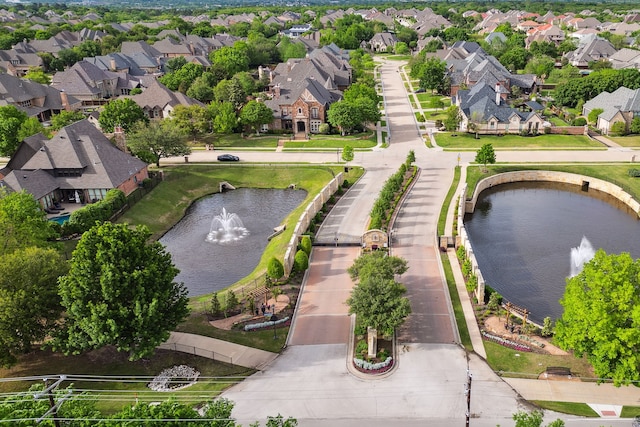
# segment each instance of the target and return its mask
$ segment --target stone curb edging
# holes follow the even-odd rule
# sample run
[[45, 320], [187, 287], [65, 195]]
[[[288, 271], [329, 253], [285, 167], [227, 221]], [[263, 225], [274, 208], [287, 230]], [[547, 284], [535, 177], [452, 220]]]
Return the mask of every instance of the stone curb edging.
[[394, 333], [392, 344], [393, 364], [391, 368], [383, 373], [375, 374], [369, 374], [359, 371], [354, 365], [353, 359], [354, 355], [354, 348], [355, 326], [356, 316], [354, 315], [350, 315], [351, 321], [347, 355], [346, 363], [346, 367], [349, 373], [355, 377], [362, 380], [379, 380], [387, 378], [393, 374], [399, 365], [396, 341], [396, 334]]

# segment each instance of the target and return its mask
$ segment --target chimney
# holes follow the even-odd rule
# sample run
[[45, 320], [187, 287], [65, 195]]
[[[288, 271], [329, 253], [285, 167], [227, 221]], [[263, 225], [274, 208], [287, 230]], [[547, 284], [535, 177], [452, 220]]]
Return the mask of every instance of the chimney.
[[279, 83], [274, 86], [274, 94], [276, 99], [279, 99], [280, 97], [280, 85]]
[[112, 71], [116, 71], [117, 67], [116, 66], [116, 62], [114, 58], [110, 58], [110, 70]]
[[114, 138], [116, 147], [125, 153], [129, 151], [127, 151], [125, 136], [122, 126], [118, 125], [114, 126]]
[[497, 82], [495, 88], [495, 102], [498, 107], [501, 103], [501, 86], [500, 82]]
[[70, 111], [70, 107], [67, 94], [66, 93], [64, 90], [60, 90], [60, 95], [62, 106], [66, 111]]

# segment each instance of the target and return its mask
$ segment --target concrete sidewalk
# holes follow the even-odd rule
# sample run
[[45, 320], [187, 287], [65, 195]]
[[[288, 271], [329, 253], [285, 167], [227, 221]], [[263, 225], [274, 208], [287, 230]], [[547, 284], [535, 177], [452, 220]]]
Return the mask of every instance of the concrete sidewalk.
[[169, 339], [157, 348], [166, 349], [188, 353], [215, 360], [245, 367], [261, 370], [270, 364], [278, 355], [278, 354], [233, 343], [221, 340], [199, 335], [177, 332], [172, 332]]

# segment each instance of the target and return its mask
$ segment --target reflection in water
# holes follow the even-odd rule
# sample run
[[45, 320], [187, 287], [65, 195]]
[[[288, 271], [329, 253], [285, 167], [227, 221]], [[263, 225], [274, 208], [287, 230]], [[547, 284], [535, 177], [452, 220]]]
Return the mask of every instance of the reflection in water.
[[640, 257], [640, 221], [635, 213], [607, 195], [593, 190], [582, 192], [579, 186], [543, 183], [513, 183], [494, 187], [482, 193], [478, 201], [480, 206], [490, 204], [489, 213], [474, 214], [465, 216], [465, 225], [482, 273], [488, 285], [500, 292], [507, 300], [531, 310], [531, 319], [540, 323], [546, 315], [556, 319], [562, 315], [562, 308], [558, 302], [564, 293], [566, 278], [570, 276], [571, 250], [586, 235], [595, 249], [602, 248], [608, 253], [628, 252], [635, 258]]
[[[307, 191], [299, 190], [252, 189], [238, 189], [233, 191], [211, 195], [196, 201], [187, 211], [184, 218], [163, 236], [160, 241], [171, 254], [175, 265], [181, 271], [175, 281], [184, 282], [191, 296], [201, 295], [225, 288], [251, 273], [257, 265], [268, 242], [267, 237], [273, 233], [273, 228], [281, 224], [285, 217], [304, 200]], [[223, 245], [210, 243], [206, 241], [214, 216], [221, 212], [224, 208], [241, 218], [249, 234], [242, 239], [228, 242]]]

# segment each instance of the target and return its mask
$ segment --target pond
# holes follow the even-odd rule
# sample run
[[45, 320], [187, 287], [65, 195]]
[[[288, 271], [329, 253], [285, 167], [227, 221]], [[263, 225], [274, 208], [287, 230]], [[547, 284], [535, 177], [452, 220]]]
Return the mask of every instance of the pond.
[[[198, 296], [220, 290], [229, 286], [251, 273], [258, 264], [274, 228], [280, 225], [287, 215], [305, 199], [307, 192], [302, 190], [256, 189], [243, 188], [200, 198], [188, 210], [183, 218], [159, 240], [172, 256], [174, 264], [181, 270], [175, 281], [185, 283], [190, 296]], [[247, 232], [237, 240], [218, 242], [207, 241], [214, 218], [222, 215], [223, 207], [230, 217], [233, 213], [242, 223]], [[215, 220], [217, 228], [221, 221]]]
[[[481, 193], [474, 213], [465, 217], [465, 226], [485, 281], [508, 301], [531, 310], [531, 319], [539, 323], [547, 316], [556, 319], [562, 316], [562, 308], [558, 300], [563, 296], [567, 277], [571, 274], [572, 248], [578, 248], [584, 236], [594, 249], [602, 248], [608, 253], [628, 252], [635, 258], [640, 257], [640, 222], [636, 214], [620, 202], [608, 195], [591, 189], [587, 192], [581, 191], [580, 187], [555, 183], [516, 183], [497, 186]], [[584, 252], [577, 249], [573, 253]]]

